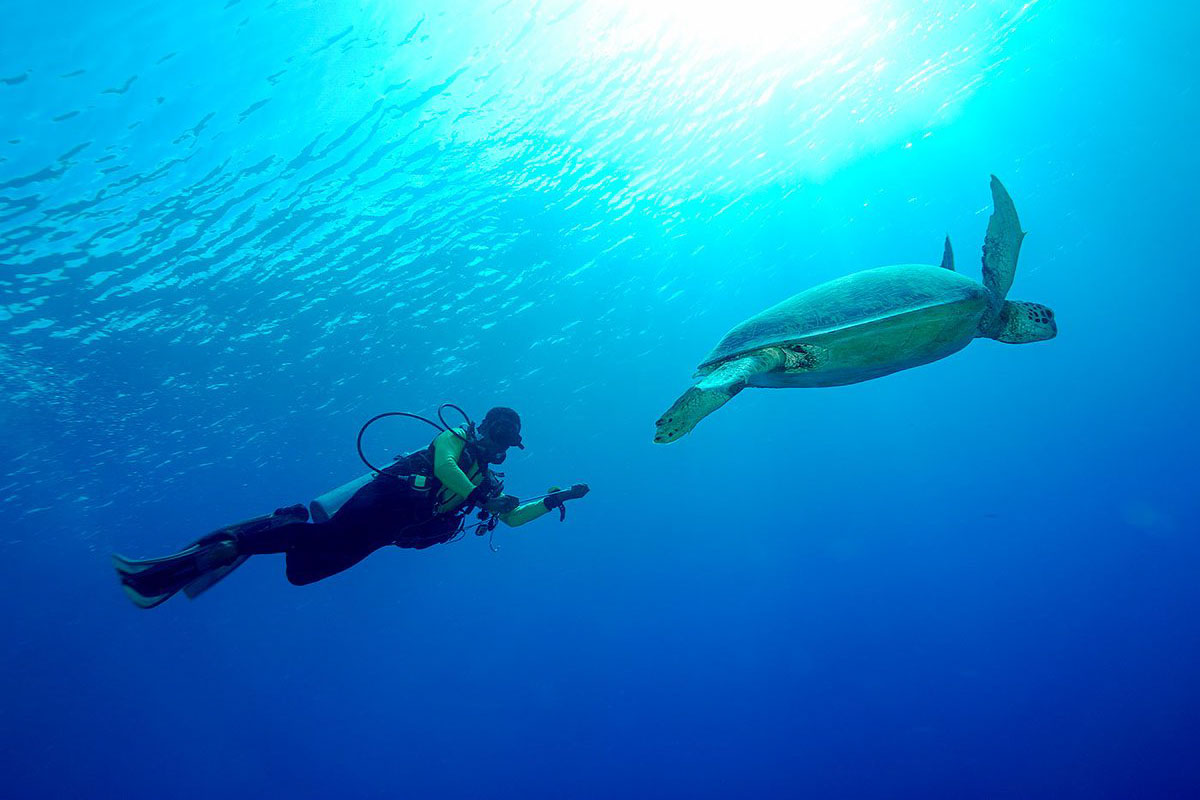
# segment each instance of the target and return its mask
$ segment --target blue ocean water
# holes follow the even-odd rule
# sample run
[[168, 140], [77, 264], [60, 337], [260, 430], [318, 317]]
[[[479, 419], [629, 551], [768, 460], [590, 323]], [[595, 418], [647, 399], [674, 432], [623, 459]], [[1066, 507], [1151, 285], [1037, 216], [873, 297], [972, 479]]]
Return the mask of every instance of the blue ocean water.
[[[1200, 796], [1199, 585], [1195, 241], [1200, 171], [1195, 5], [921, 0], [695, 3], [607, 0], [40, 3], [8, 0], [0, 33], [0, 554], [5, 599], [0, 764], [6, 797], [1107, 798]], [[119, 591], [107, 554], [164, 555], [214, 527], [312, 497], [361, 473], [353, 439], [365, 418], [393, 408], [429, 413], [442, 401], [519, 409], [527, 448], [505, 463], [509, 489], [526, 496], [582, 480], [593, 488], [567, 515], [496, 533], [497, 553], [476, 537], [422, 551], [385, 549], [349, 571], [301, 589], [285, 582], [281, 556], [257, 556], [205, 597], [140, 612]], [[981, 339], [947, 360], [875, 381], [827, 390], [747, 390], [676, 444], [653, 445], [654, 420], [689, 384], [693, 368], [732, 324], [814, 283], [884, 263], [936, 263], [949, 233], [963, 274], [977, 278], [992, 172], [1004, 181], [1028, 230], [1012, 295], [1055, 308], [1059, 338], [1016, 347]], [[429, 442], [424, 426], [389, 419], [367, 434], [367, 449], [379, 459]]]

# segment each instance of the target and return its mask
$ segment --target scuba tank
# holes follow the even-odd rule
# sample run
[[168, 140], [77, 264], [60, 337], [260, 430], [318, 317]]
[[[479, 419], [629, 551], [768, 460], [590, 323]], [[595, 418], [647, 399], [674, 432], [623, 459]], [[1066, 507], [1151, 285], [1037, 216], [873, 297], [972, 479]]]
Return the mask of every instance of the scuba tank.
[[469, 442], [474, 439], [475, 425], [462, 409], [452, 404], [446, 403], [439, 406], [437, 414], [440, 424], [422, 416], [408, 412], [387, 412], [373, 417], [362, 426], [357, 437], [357, 446], [359, 457], [372, 471], [339, 486], [315, 498], [309, 505], [313, 522], [324, 522], [331, 518], [356, 492], [380, 475], [387, 473], [399, 478], [396, 468], [403, 460], [411, 467], [419, 467], [404, 472], [416, 489], [425, 491], [433, 481], [431, 462], [425, 470], [414, 463], [425, 450], [418, 451], [404, 456], [397, 456], [393, 465], [385, 469], [380, 469], [368, 461], [362, 450], [362, 438], [368, 427], [378, 420], [390, 416], [402, 416], [417, 419], [432, 426], [441, 432], [452, 430], [443, 418], [444, 409], [451, 408], [462, 414], [467, 423], [467, 436], [464, 440]]
[[325, 493], [312, 500], [310, 504], [311, 517], [313, 522], [325, 522], [337, 512], [356, 492], [375, 478], [376, 473], [370, 472]]
[[358, 491], [382, 474], [386, 474], [397, 480], [404, 480], [415, 490], [425, 492], [437, 485], [432, 473], [432, 461], [427, 455], [430, 449], [426, 448], [407, 455], [397, 456], [393, 465], [378, 473], [370, 472], [360, 476], [319, 496], [310, 503], [311, 518], [315, 522], [324, 522], [330, 518]]

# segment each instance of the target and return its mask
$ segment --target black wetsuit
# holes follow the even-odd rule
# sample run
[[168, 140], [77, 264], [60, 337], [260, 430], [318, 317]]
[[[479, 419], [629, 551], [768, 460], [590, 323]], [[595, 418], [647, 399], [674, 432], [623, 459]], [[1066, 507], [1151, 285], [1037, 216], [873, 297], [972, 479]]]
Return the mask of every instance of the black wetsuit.
[[389, 545], [420, 549], [451, 540], [459, 529], [466, 506], [449, 514], [437, 514], [435, 481], [423, 489], [415, 489], [406, 476], [413, 472], [411, 460], [426, 454], [422, 451], [404, 459], [361, 488], [328, 521], [292, 523], [265, 530], [238, 535], [238, 552], [243, 555], [286, 553], [286, 578], [294, 585], [309, 584], [345, 570], [361, 561], [377, 549]]

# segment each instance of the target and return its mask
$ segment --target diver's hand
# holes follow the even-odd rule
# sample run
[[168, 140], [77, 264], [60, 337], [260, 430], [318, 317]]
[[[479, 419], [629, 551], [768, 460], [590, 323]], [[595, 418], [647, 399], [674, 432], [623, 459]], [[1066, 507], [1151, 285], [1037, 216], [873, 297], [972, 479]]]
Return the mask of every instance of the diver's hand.
[[467, 497], [467, 501], [479, 507], [485, 507], [489, 501], [500, 496], [503, 491], [503, 483], [488, 469], [481, 477], [471, 494]]
[[502, 494], [485, 502], [483, 507], [488, 513], [499, 515], [507, 514], [516, 509], [519, 504], [519, 499], [513, 495]]
[[575, 484], [570, 489], [554, 491], [547, 495], [543, 501], [547, 508], [551, 510], [561, 507], [565, 501], [581, 498], [591, 490], [587, 484]]

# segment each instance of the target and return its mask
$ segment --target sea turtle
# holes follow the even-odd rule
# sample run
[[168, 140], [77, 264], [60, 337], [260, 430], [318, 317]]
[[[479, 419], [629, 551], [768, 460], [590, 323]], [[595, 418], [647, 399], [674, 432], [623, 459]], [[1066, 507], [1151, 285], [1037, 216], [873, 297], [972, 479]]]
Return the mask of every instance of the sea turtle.
[[941, 265], [894, 265], [865, 270], [808, 289], [735, 326], [699, 365], [696, 382], [658, 419], [655, 443], [671, 443], [691, 431], [697, 423], [747, 387], [826, 387], [862, 382], [941, 359], [966, 347], [977, 336], [1009, 343], [1023, 343], [1051, 339], [1058, 333], [1052, 310], [1041, 304], [1005, 300], [1014, 274], [1023, 234], [1013, 202], [997, 178], [991, 177], [994, 210], [989, 220], [983, 248], [983, 285], [956, 273], [948, 236]]

